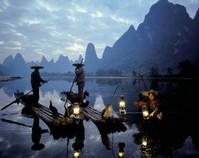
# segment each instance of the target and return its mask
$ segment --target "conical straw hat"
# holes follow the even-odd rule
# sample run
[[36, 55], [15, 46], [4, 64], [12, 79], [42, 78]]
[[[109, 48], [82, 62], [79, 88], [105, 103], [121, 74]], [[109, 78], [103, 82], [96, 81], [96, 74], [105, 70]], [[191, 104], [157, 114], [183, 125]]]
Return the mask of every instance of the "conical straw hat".
[[29, 67], [32, 69], [40, 69], [45, 68], [43, 66], [39, 65], [36, 65], [34, 66]]

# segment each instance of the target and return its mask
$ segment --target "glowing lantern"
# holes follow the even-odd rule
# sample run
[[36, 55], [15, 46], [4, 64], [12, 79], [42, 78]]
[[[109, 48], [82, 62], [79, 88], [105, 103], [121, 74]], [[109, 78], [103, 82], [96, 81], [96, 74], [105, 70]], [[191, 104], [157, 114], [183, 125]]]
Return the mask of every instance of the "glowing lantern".
[[75, 116], [79, 116], [80, 112], [80, 108], [79, 103], [75, 102], [73, 106], [73, 113]]
[[126, 109], [125, 111], [126, 103], [125, 102], [124, 95], [121, 95], [119, 101], [119, 110], [120, 114], [126, 114]]
[[145, 119], [149, 119], [149, 113], [148, 109], [146, 105], [143, 105], [142, 108], [142, 112], [144, 120]]

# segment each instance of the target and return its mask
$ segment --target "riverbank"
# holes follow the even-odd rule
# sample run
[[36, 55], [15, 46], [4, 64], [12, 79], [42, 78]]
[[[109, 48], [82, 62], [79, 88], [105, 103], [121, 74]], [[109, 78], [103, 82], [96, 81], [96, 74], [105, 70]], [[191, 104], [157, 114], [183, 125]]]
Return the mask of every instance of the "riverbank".
[[11, 81], [18, 79], [21, 79], [23, 77], [17, 76], [12, 77], [10, 76], [0, 76], [0, 82], [4, 82]]

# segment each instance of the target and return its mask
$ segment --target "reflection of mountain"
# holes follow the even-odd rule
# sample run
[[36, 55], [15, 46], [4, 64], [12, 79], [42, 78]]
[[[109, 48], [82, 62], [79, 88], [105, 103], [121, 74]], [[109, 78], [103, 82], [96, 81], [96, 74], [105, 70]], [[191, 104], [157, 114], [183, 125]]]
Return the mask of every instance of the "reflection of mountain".
[[[199, 44], [198, 46], [199, 35], [198, 31], [199, 25], [199, 10], [193, 19], [190, 18], [184, 6], [177, 4], [175, 5], [167, 0], [159, 0], [158, 2], [151, 6], [149, 13], [145, 17], [144, 21], [139, 26], [137, 30], [132, 26], [116, 41], [112, 47], [106, 47], [103, 53], [102, 59], [99, 59], [96, 54], [95, 47], [92, 43], [89, 43], [86, 50], [84, 64], [87, 72], [95, 72], [98, 70], [103, 70], [116, 69], [125, 72], [130, 72], [134, 71], [139, 72], [149, 72], [152, 67], [158, 68], [162, 72], [167, 73], [168, 69], [172, 70], [176, 72], [179, 62], [189, 60], [193, 65], [197, 65], [199, 62]], [[19, 54], [14, 58], [10, 56], [5, 59], [1, 73], [7, 74], [22, 75], [27, 74], [29, 71], [21, 55]], [[42, 58], [41, 64], [45, 65], [47, 72], [57, 72], [66, 73], [69, 71], [73, 71], [72, 63], [67, 56], [60, 55], [57, 62], [52, 61], [47, 61], [45, 57]]]
[[[172, 98], [171, 106], [178, 104], [180, 108], [185, 109], [186, 113], [171, 113], [172, 118], [163, 127], [163, 132], [161, 133], [163, 137], [162, 140], [166, 146], [168, 142], [168, 148], [166, 149], [171, 149], [172, 145], [179, 144], [183, 143], [188, 145], [182, 148], [180, 147], [176, 148], [179, 149], [172, 155], [169, 157], [182, 157], [186, 154], [191, 157], [198, 156], [198, 152], [195, 152], [194, 148], [198, 146], [199, 142], [198, 137], [199, 132], [197, 128], [198, 122], [198, 116], [197, 112], [198, 106], [198, 91], [199, 87], [198, 80], [192, 81], [188, 80], [180, 81], [178, 82], [174, 82], [168, 81], [172, 85], [168, 86], [168, 82], [158, 81], [161, 88], [159, 92], [164, 92], [168, 91], [169, 93], [171, 95], [177, 96], [178, 100], [175, 102]], [[30, 134], [26, 137], [24, 135], [24, 129], [16, 129], [15, 127], [12, 133], [10, 128], [6, 131], [3, 130], [7, 128], [2, 123], [1, 129], [2, 133], [1, 134], [3, 138], [5, 138], [1, 144], [5, 143], [3, 150], [12, 155], [16, 154], [17, 149], [21, 148], [22, 154], [23, 154], [25, 150], [29, 154], [25, 157], [31, 157], [31, 152], [28, 152], [30, 150], [26, 150], [31, 144], [23, 138], [26, 138], [30, 139]], [[60, 103], [60, 99], [57, 94], [61, 92], [65, 89], [69, 90], [71, 85], [71, 81], [63, 80], [50, 80], [49, 82], [40, 88], [45, 97], [46, 98], [41, 97], [42, 101], [44, 101], [45, 105], [49, 105], [49, 100], [52, 99], [54, 105], [60, 105], [56, 103], [59, 103], [61, 105], [58, 110], [61, 112], [64, 102]], [[88, 157], [93, 150], [94, 154], [94, 157], [112, 157], [111, 152], [104, 150], [104, 145], [101, 149], [101, 143], [96, 136], [100, 132], [95, 130], [91, 125], [89, 121], [84, 124], [86, 132], [85, 151], [90, 151], [88, 152], [84, 152], [84, 156]], [[114, 91], [115, 91], [116, 85], [99, 84], [94, 80], [88, 80], [86, 83], [86, 89], [91, 95], [86, 99], [94, 101], [90, 104], [94, 106], [95, 100], [97, 95], [101, 95], [101, 100], [106, 104], [111, 102]], [[123, 135], [115, 133], [114, 136], [114, 142], [124, 140], [126, 144], [125, 151], [127, 157], [140, 157], [140, 150], [136, 148], [139, 146], [133, 143], [133, 138], [131, 137], [137, 130], [134, 125], [134, 118], [139, 115], [127, 115], [128, 119], [128, 124], [134, 129], [126, 131]], [[139, 98], [138, 94], [131, 85], [131, 81], [122, 79], [121, 86], [117, 91], [115, 97], [114, 111], [118, 112], [117, 99], [121, 93], [121, 87], [123, 87], [125, 93], [125, 97], [127, 104], [128, 111], [134, 111], [132, 103], [135, 100]], [[49, 141], [53, 143], [47, 147], [57, 155], [52, 155], [55, 157], [61, 152], [58, 151], [64, 147], [66, 150], [66, 142], [62, 140], [58, 142], [59, 141], [50, 141], [52, 137], [44, 137], [47, 139], [41, 139], [44, 144], [48, 145]], [[10, 90], [14, 92], [16, 87], [13, 83], [18, 84], [18, 82], [22, 82], [21, 86], [27, 85], [27, 90], [31, 89], [29, 79], [16, 80], [16, 81], [2, 83], [4, 89], [6, 86], [8, 90], [8, 85], [12, 83], [13, 86], [9, 86]], [[40, 152], [37, 157], [43, 157], [43, 152]], [[5, 150], [5, 145], [7, 146], [10, 145], [11, 147]], [[19, 144], [13, 144], [13, 140], [16, 142], [20, 142]], [[191, 146], [190, 142], [196, 144]], [[178, 115], [180, 119], [175, 119]], [[190, 141], [188, 144], [184, 140]], [[71, 144], [75, 141], [72, 141], [68, 144]], [[47, 151], [46, 155], [50, 156]], [[1, 153], [2, 157], [5, 152]], [[58, 156], [63, 158], [63, 155]], [[167, 91], [169, 87], [172, 88]], [[57, 99], [58, 102], [54, 103]], [[26, 122], [24, 119], [22, 122]], [[8, 117], [11, 118], [10, 114]], [[74, 84], [74, 89], [76, 86]], [[5, 142], [10, 142], [9, 144]], [[17, 145], [20, 147], [15, 147]], [[12, 108], [9, 109], [12, 111]], [[129, 122], [131, 118], [131, 122]]]
[[[198, 150], [199, 152], [199, 136], [198, 134], [199, 130], [198, 130], [195, 125], [199, 122], [196, 121], [197, 117], [196, 113], [192, 113], [186, 112], [185, 113], [181, 113], [175, 114], [165, 115], [163, 120], [161, 122], [152, 120], [148, 120], [143, 122], [140, 122], [136, 124], [139, 131], [139, 133], [133, 135], [134, 137], [134, 142], [139, 145], [143, 155], [145, 156], [154, 157], [159, 157], [159, 154], [164, 157], [170, 156], [174, 153], [178, 152], [180, 148], [182, 148], [185, 143], [185, 141], [189, 139], [189, 145], [187, 146], [191, 146], [196, 149], [194, 151], [192, 148], [193, 152], [198, 153], [195, 155], [196, 157], [199, 155]], [[182, 152], [186, 152], [184, 154], [179, 153], [179, 157], [189, 157], [188, 155], [191, 154], [185, 151]], [[189, 119], [191, 114], [193, 119]], [[187, 118], [185, 117], [190, 116]], [[191, 155], [189, 156], [192, 157]]]
[[103, 144], [104, 144], [107, 149], [111, 149], [111, 145], [109, 135], [110, 133], [114, 133], [125, 132], [127, 129], [125, 125], [121, 122], [114, 122], [114, 123], [108, 120], [106, 120], [106, 123], [101, 123], [97, 122], [99, 123], [96, 122], [95, 124], [99, 131], [101, 135], [101, 139]]
[[[31, 88], [30, 78], [23, 78], [25, 79], [20, 79], [8, 82], [1, 82], [0, 85], [4, 90], [4, 91], [8, 96], [12, 97], [15, 91], [18, 90], [22, 92], [29, 91], [33, 88]], [[64, 91], [70, 90], [71, 84], [73, 79], [69, 79], [71, 78], [67, 79], [56, 79], [48, 80], [50, 81], [46, 84], [42, 85], [42, 87], [40, 87], [41, 92], [44, 93], [57, 91], [59, 93], [64, 90], [66, 90]]]
[[[195, 127], [198, 123], [198, 117], [197, 113], [198, 109], [198, 94], [197, 92], [199, 87], [196, 80], [180, 80], [182, 81], [167, 82], [164, 84], [160, 82], [158, 83], [163, 87], [160, 91], [168, 94], [160, 97], [164, 100], [166, 104], [162, 106], [163, 115], [163, 119], [161, 121], [157, 120], [150, 119], [147, 121], [143, 122], [138, 119], [136, 123], [137, 127], [140, 132], [134, 136], [135, 143], [140, 144], [140, 148], [144, 155], [151, 155], [151, 157], [156, 157], [160, 153], [164, 156], [172, 155], [178, 153], [179, 157], [196, 157], [199, 155], [198, 150], [199, 152], [199, 129]], [[186, 152], [190, 149], [186, 147], [182, 148], [186, 141], [189, 140], [188, 145], [190, 148], [193, 147], [196, 155]], [[149, 144], [146, 146], [141, 145], [142, 138], [147, 138]], [[185, 152], [182, 154], [178, 151]], [[169, 87], [165, 86], [169, 84]]]
[[9, 97], [13, 96], [14, 92], [17, 90], [24, 92], [24, 91], [29, 90], [31, 89], [30, 82], [29, 80], [25, 79], [20, 79], [16, 80], [8, 82], [3, 83], [2, 86], [4, 90], [4, 91]]
[[114, 77], [114, 80], [112, 80], [105, 78], [99, 78], [101, 79], [96, 79], [96, 83], [98, 83], [100, 85], [104, 85], [115, 86], [120, 85], [122, 81], [120, 80], [122, 79], [115, 79]]
[[[118, 112], [118, 102], [120, 95], [125, 95], [126, 105], [127, 105], [126, 110], [132, 112], [130, 111], [135, 111], [135, 107], [133, 105], [133, 101], [139, 99], [139, 94], [132, 85], [131, 80], [127, 79], [126, 80], [122, 79], [119, 81], [120, 85], [109, 84], [111, 85], [103, 84], [98, 84], [98, 80], [92, 80], [86, 80], [85, 90], [89, 92], [87, 99], [90, 103], [90, 106], [95, 106], [96, 98], [97, 96], [101, 96], [101, 99], [104, 105], [110, 104], [114, 106], [113, 107], [114, 111]], [[159, 88], [153, 90], [158, 90], [160, 94], [165, 95], [168, 105], [172, 108], [177, 107], [185, 109], [197, 108], [198, 102], [197, 96], [198, 92], [197, 80], [185, 80], [164, 82], [156, 80], [158, 83]], [[69, 91], [72, 83], [72, 79], [51, 80], [46, 84], [42, 85], [40, 88], [41, 93], [40, 94], [42, 98], [43, 96], [41, 95], [51, 92], [53, 95], [55, 91], [58, 95], [59, 94], [64, 91]], [[30, 78], [23, 78], [25, 79], [20, 79], [8, 82], [1, 82], [0, 85], [4, 91], [8, 96], [12, 97], [14, 93], [17, 89], [23, 92], [27, 92], [31, 90]], [[72, 90], [77, 92], [77, 87], [75, 83]], [[146, 81], [147, 85], [153, 80]], [[115, 82], [113, 78], [108, 80]], [[139, 89], [142, 90], [144, 89]], [[60, 98], [61, 100], [61, 95]]]

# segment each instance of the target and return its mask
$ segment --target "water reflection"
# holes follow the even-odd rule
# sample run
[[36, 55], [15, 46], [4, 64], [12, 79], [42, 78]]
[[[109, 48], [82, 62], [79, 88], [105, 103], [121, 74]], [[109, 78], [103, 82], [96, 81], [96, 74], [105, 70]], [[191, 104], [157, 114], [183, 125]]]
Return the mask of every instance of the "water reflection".
[[99, 123], [95, 123], [101, 135], [101, 140], [104, 145], [106, 148], [106, 149], [110, 150], [111, 148], [111, 142], [109, 136], [110, 133], [121, 132], [125, 132], [127, 129], [125, 125], [118, 122], [119, 123], [114, 123], [114, 124], [110, 122], [106, 122], [108, 123], [102, 123], [104, 124]]
[[47, 133], [48, 131], [49, 130], [45, 130], [41, 129], [41, 128], [39, 124], [39, 117], [35, 116], [34, 115], [34, 119], [32, 129], [32, 136], [31, 134], [32, 138], [32, 142], [34, 143], [31, 148], [33, 150], [40, 150], [44, 148], [45, 146], [44, 144], [40, 143], [41, 136], [43, 133]]
[[[167, 113], [161, 123], [143, 122], [141, 114], [135, 112], [139, 111], [133, 105], [133, 101], [138, 99], [138, 93], [134, 87], [131, 79], [122, 79], [118, 81], [97, 81], [93, 79], [86, 82], [86, 90], [91, 94], [88, 98], [90, 105], [98, 109], [103, 109], [109, 103], [113, 104], [114, 112], [118, 112], [117, 100], [122, 93], [119, 89], [114, 96], [114, 103], [112, 103], [114, 90], [119, 85], [125, 90], [126, 108], [127, 112], [134, 112], [132, 115], [127, 115], [128, 121], [125, 125], [126, 128], [118, 128], [115, 132], [113, 129], [109, 129], [109, 125], [103, 126], [99, 126], [89, 121], [85, 121], [69, 130], [60, 132], [51, 131], [47, 132], [48, 126], [34, 117], [21, 117], [20, 111], [24, 107], [20, 105], [13, 105], [1, 113], [1, 117], [15, 120], [16, 118], [22, 122], [27, 124], [31, 124], [34, 129], [30, 128], [26, 129], [22, 126], [17, 127], [5, 124], [5, 122], [1, 121], [0, 147], [2, 151], [0, 157], [12, 157], [16, 154], [22, 157], [51, 157], [72, 157], [74, 150], [80, 150], [81, 157], [105, 157], [117, 157], [118, 150], [118, 143], [123, 142], [125, 146], [124, 150], [126, 157], [181, 157], [185, 156], [190, 157], [194, 157], [199, 156], [198, 150], [199, 146], [199, 140], [198, 135], [199, 131], [197, 128], [198, 121], [197, 112], [199, 103], [198, 94], [198, 90], [199, 86], [196, 81], [184, 81], [166, 82], [154, 80], [146, 80], [147, 88], [152, 88], [159, 91], [167, 101], [167, 105], [164, 109]], [[41, 93], [40, 102], [45, 105], [49, 105], [50, 99], [57, 108], [59, 112], [64, 113], [64, 107], [59, 94], [64, 90], [69, 90], [71, 85], [72, 79], [70, 81], [64, 80], [52, 80], [47, 84], [41, 88]], [[1, 89], [0, 88], [1, 106], [13, 101], [13, 93], [18, 89], [24, 92], [31, 90], [29, 79], [24, 79], [11, 82], [0, 83]], [[35, 144], [40, 144], [36, 149], [41, 151], [36, 152], [30, 148]], [[138, 91], [145, 89], [141, 82]], [[147, 145], [141, 144], [143, 140], [147, 140]], [[11, 113], [16, 113], [16, 115], [8, 115]], [[123, 132], [116, 132], [120, 129]], [[21, 142], [26, 145], [20, 145]], [[33, 130], [37, 128], [36, 132]], [[76, 90], [74, 86], [74, 92]]]
[[103, 86], [106, 85], [113, 86], [117, 86], [121, 84], [122, 82], [122, 80], [121, 79], [117, 79], [113, 78], [115, 79], [112, 79], [108, 78], [110, 79], [104, 78], [99, 78], [101, 79], [96, 79], [96, 83]]
[[[199, 136], [196, 134], [196, 130], [198, 133], [198, 129], [194, 126], [197, 124], [191, 124], [193, 123], [188, 121], [183, 117], [184, 113], [181, 113], [176, 115], [170, 114], [170, 116], [165, 116], [163, 120], [158, 122], [157, 121], [155, 122], [150, 120], [146, 120], [142, 122], [136, 123], [138, 130], [139, 128], [139, 132], [133, 135], [135, 143], [139, 145], [140, 145], [140, 149], [145, 157], [156, 157], [157, 155], [161, 155], [167, 157], [169, 157], [173, 155], [173, 153], [183, 147], [184, 144], [187, 138], [191, 137], [193, 144], [196, 150], [197, 149], [198, 149]], [[186, 152], [188, 151], [183, 151]]]
[[[67, 157], [69, 156], [68, 151], [69, 139], [74, 140], [72, 147], [74, 151], [73, 155], [74, 154], [78, 154], [79, 155], [83, 154], [83, 150], [82, 150], [84, 146], [85, 134], [84, 120], [71, 121], [74, 122], [67, 125], [67, 124], [63, 126], [55, 126], [47, 123], [48, 128], [49, 127], [50, 131], [47, 129], [42, 129], [40, 126], [40, 121], [39, 117], [33, 114], [29, 108], [25, 107], [22, 110], [22, 115], [33, 119], [32, 133], [31, 136], [33, 144], [31, 147], [32, 150], [40, 150], [44, 149], [45, 146], [46, 145], [40, 142], [42, 134], [51, 132], [50, 133], [54, 140], [63, 139], [63, 138], [67, 138]], [[110, 133], [120, 132], [124, 132], [127, 130], [126, 126], [117, 120], [116, 119], [114, 123], [113, 124], [111, 119], [109, 120], [105, 120], [107, 121], [102, 123], [100, 122], [94, 122], [101, 136], [101, 141], [104, 145], [109, 151], [111, 148], [111, 142], [109, 136]]]

